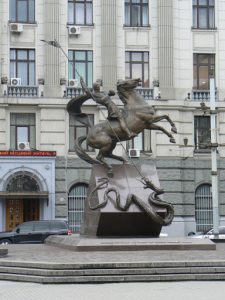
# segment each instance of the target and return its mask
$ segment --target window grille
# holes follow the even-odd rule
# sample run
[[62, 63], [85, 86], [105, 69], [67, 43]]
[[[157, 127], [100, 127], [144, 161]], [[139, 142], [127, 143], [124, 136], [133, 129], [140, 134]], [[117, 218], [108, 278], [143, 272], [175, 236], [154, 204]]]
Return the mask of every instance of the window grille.
[[68, 219], [69, 229], [73, 231], [72, 232], [76, 233], [80, 233], [81, 224], [83, 220], [84, 208], [84, 202], [86, 198], [87, 194], [87, 188], [88, 188], [87, 184], [81, 183], [74, 186], [73, 186], [69, 193], [68, 198]]
[[208, 184], [203, 184], [196, 189], [195, 196], [195, 209], [196, 227], [196, 231], [199, 232], [203, 232], [207, 231], [212, 228], [213, 224], [213, 216], [212, 199], [212, 195], [211, 186]]

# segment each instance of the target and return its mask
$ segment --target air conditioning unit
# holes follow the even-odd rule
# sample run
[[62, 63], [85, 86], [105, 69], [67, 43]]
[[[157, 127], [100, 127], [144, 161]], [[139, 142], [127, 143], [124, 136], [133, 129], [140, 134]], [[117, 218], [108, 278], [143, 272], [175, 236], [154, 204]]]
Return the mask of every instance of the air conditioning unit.
[[23, 24], [17, 23], [12, 23], [8, 26], [10, 26], [10, 32], [22, 32], [23, 30]]
[[17, 86], [21, 85], [21, 78], [11, 78], [11, 86]]
[[129, 157], [137, 158], [140, 157], [140, 150], [138, 149], [129, 149], [128, 151]]
[[81, 31], [81, 27], [79, 26], [68, 26], [68, 31], [69, 35], [80, 35]]
[[69, 86], [72, 87], [78, 87], [79, 83], [78, 79], [70, 79], [69, 82]]
[[17, 146], [18, 150], [24, 150], [22, 151], [29, 150], [30, 150], [30, 146], [29, 142], [22, 142], [18, 143], [18, 148]]

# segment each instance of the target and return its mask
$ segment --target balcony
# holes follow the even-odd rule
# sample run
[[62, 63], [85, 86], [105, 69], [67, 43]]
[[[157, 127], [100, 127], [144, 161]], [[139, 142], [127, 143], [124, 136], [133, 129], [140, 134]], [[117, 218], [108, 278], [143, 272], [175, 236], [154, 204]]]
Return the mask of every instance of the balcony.
[[37, 97], [39, 96], [38, 91], [38, 86], [7, 86], [7, 96], [10, 97]]
[[[83, 91], [82, 88], [78, 87], [66, 87], [65, 93], [65, 97], [77, 97], [83, 95]], [[147, 88], [137, 88], [137, 90], [142, 96], [145, 100], [152, 100], [153, 98], [153, 89]], [[92, 91], [92, 87], [90, 90]]]
[[[205, 102], [210, 101], [210, 91], [208, 90], [192, 90], [192, 98], [194, 101], [198, 101]], [[218, 100], [218, 93], [216, 88], [215, 93], [215, 98], [217, 102]]]

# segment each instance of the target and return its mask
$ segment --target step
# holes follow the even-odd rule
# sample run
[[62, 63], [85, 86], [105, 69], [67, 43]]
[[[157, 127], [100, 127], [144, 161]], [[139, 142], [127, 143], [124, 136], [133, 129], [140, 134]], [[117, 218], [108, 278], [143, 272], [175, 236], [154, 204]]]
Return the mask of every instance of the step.
[[71, 264], [34, 262], [12, 261], [2, 259], [0, 262], [0, 280], [9, 280], [42, 283], [73, 283], [116, 282], [155, 281], [198, 280], [225, 280], [225, 261], [176, 261], [178, 262], [167, 261], [161, 262], [157, 261], [153, 262], [139, 262], [131, 263], [127, 262], [113, 263], [75, 263]]
[[53, 283], [51, 284], [60, 283], [103, 283], [126, 282], [140, 282], [173, 281], [195, 281], [199, 280], [201, 281], [205, 280], [209, 281], [214, 280], [225, 280], [225, 274], [219, 274], [221, 273], [215, 274], [186, 274], [152, 275], [127, 275], [123, 276], [119, 275], [115, 276], [79, 276], [57, 277], [29, 276], [16, 274], [0, 273], [0, 280], [20, 281], [24, 282], [45, 283]]
[[124, 275], [142, 275], [173, 274], [190, 274], [194, 273], [199, 274], [203, 274], [207, 273], [210, 274], [225, 273], [225, 267], [202, 267], [172, 268], [145, 268], [123, 269], [116, 268], [112, 269], [94, 269], [72, 270], [57, 270], [39, 269], [31, 268], [9, 267], [0, 267], [0, 274], [2, 273], [26, 275], [39, 276], [49, 277], [54, 276], [54, 277], [59, 276], [63, 277], [70, 276], [91, 276], [95, 275], [98, 276], [105, 275], [103, 276]]
[[225, 260], [207, 260], [198, 261], [200, 260], [192, 261], [150, 261], [144, 262], [146, 261], [140, 262], [105, 262], [83, 263], [59, 263], [49, 262], [19, 261], [13, 261], [2, 259], [0, 262], [0, 267], [10, 267], [33, 268], [38, 269], [59, 270], [63, 270], [98, 269], [116, 269], [121, 268], [119, 269], [136, 268], [166, 268], [183, 267], [187, 268], [188, 267], [225, 267]]

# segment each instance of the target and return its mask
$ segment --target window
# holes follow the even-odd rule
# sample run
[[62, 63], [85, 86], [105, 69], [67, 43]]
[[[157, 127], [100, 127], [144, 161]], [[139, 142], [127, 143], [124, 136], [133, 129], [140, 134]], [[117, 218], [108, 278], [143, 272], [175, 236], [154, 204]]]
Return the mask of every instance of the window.
[[15, 232], [18, 227], [19, 229], [19, 233], [21, 233], [32, 232], [33, 230], [33, 223], [27, 222], [29, 223], [25, 223], [18, 226], [15, 230]]
[[148, 11], [149, 9], [149, 5], [148, 0], [125, 0], [125, 26], [131, 26], [135, 27], [148, 26], [149, 24], [149, 15]]
[[60, 221], [62, 222], [52, 221], [54, 222], [50, 222], [50, 227], [51, 231], [60, 230], [67, 229], [67, 225], [66, 222]]
[[215, 1], [213, 0], [193, 0], [193, 28], [204, 29], [214, 29], [215, 27]]
[[92, 87], [93, 81], [93, 55], [92, 51], [86, 50], [69, 50], [69, 76], [68, 74], [69, 79], [75, 79], [77, 78], [77, 74], [76, 69], [80, 75], [84, 78], [84, 80], [89, 87]]
[[[88, 132], [88, 127], [82, 124], [78, 121], [74, 115], [69, 115], [69, 149], [70, 151], [74, 151], [74, 142], [78, 137], [83, 136], [87, 136]], [[86, 141], [82, 144], [82, 147], [87, 151], [94, 151], [94, 149], [87, 146]], [[91, 124], [94, 124], [94, 115], [92, 114], [88, 115]]]
[[208, 184], [204, 184], [199, 186], [196, 190], [195, 195], [195, 209], [196, 227], [196, 231], [204, 232], [207, 231], [212, 228], [213, 224], [213, 218], [212, 199], [212, 195], [211, 186]]
[[83, 25], [92, 25], [93, 23], [93, 7], [92, 0], [68, 0], [68, 24]]
[[136, 52], [126, 51], [125, 55], [126, 69], [126, 79], [136, 78], [140, 78], [142, 81], [142, 87], [149, 87], [149, 52]]
[[73, 232], [80, 232], [80, 229], [83, 218], [84, 210], [84, 202], [86, 198], [88, 185], [84, 183], [79, 183], [72, 187], [69, 193], [68, 198], [68, 221], [69, 229]]
[[194, 121], [195, 132], [194, 136], [195, 142], [195, 150], [198, 150], [202, 152], [209, 151], [209, 147], [208, 144], [210, 143], [211, 139], [211, 134], [210, 127], [211, 129], [210, 122], [210, 117], [208, 116], [195, 116]]
[[44, 222], [35, 222], [34, 225], [34, 231], [38, 231], [43, 232], [43, 231], [48, 232], [50, 231], [50, 226], [49, 222], [45, 221], [47, 222], [42, 221]]
[[19, 150], [17, 146], [21, 143], [29, 143], [31, 149], [36, 149], [36, 137], [35, 118], [35, 114], [23, 113], [11, 113], [10, 116], [10, 149], [14, 149]]
[[26, 23], [34, 23], [35, 21], [35, 0], [10, 0], [10, 20], [11, 22]]
[[130, 140], [127, 141], [127, 149], [135, 149], [148, 152], [152, 152], [151, 147], [151, 131], [149, 130], [144, 130], [144, 131], [138, 134], [139, 135], [135, 137]]
[[142, 150], [144, 149], [144, 145], [142, 144], [144, 144], [143, 133], [139, 133], [138, 136], [137, 136], [132, 139], [127, 141], [128, 145], [128, 149], [133, 149]]
[[7, 185], [7, 186], [6, 190], [9, 192], [35, 192], [40, 191], [40, 187], [39, 186], [35, 179], [28, 175], [19, 173], [13, 177]]
[[34, 86], [35, 84], [35, 50], [31, 49], [11, 49], [10, 52], [10, 78], [21, 78], [21, 85], [27, 86], [26, 85]]
[[193, 89], [205, 90], [209, 90], [210, 74], [212, 70], [215, 74], [215, 55], [213, 54], [194, 54], [193, 59], [193, 81], [194, 79], [193, 85]]

